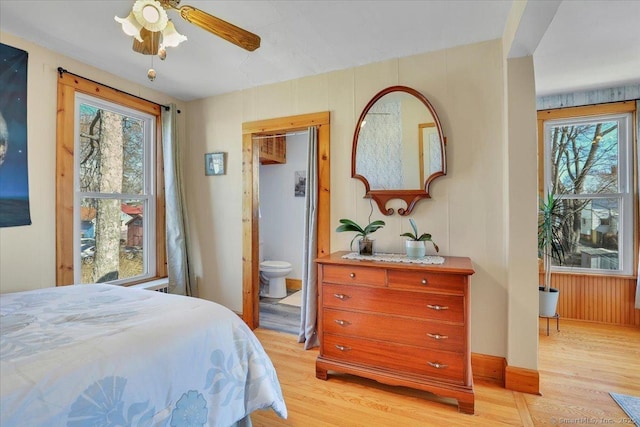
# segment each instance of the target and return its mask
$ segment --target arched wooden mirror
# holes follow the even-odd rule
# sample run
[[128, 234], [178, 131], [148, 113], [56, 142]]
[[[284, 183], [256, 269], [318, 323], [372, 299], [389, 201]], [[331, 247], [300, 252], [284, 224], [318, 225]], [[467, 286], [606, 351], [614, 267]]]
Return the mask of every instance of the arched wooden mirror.
[[352, 152], [352, 177], [360, 180], [364, 183], [366, 191], [365, 198], [373, 198], [384, 215], [393, 215], [394, 209], [385, 207], [388, 201], [394, 199], [403, 199], [408, 207], [398, 209], [399, 215], [409, 215], [419, 199], [430, 198], [429, 185], [435, 179], [446, 174], [445, 138], [437, 115], [433, 107], [424, 95], [411, 88], [403, 86], [392, 86], [381, 91], [367, 104], [359, 118], [354, 134]]

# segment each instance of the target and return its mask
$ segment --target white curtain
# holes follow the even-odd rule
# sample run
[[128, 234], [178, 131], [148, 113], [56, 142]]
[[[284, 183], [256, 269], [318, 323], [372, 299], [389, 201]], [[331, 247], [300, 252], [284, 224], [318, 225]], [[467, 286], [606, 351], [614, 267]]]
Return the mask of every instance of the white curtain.
[[189, 268], [187, 254], [187, 238], [185, 232], [185, 206], [183, 197], [181, 165], [176, 126], [177, 121], [176, 116], [177, 111], [175, 104], [170, 104], [168, 108], [163, 106], [162, 117], [162, 141], [164, 165], [165, 196], [166, 212], [166, 230], [167, 264], [169, 280], [169, 289], [170, 293], [192, 296], [196, 296], [196, 291], [191, 289], [189, 277]]
[[305, 205], [305, 224], [302, 275], [302, 289], [301, 322], [298, 342], [304, 342], [304, 348], [309, 349], [319, 345], [317, 334], [317, 271], [314, 260], [317, 256], [317, 216], [318, 186], [317, 127], [310, 127], [308, 132], [309, 138], [308, 146]]

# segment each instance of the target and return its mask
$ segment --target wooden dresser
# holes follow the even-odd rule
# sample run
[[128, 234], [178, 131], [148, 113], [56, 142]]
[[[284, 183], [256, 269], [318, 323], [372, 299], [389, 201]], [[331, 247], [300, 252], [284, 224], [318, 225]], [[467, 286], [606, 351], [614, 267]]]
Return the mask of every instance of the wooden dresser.
[[469, 278], [474, 272], [470, 258], [446, 257], [444, 264], [414, 264], [372, 261], [346, 260], [341, 257], [348, 252], [337, 252], [317, 259], [319, 292], [318, 331], [320, 339], [320, 351], [316, 363], [316, 378], [327, 380], [329, 370], [363, 376], [386, 384], [410, 387], [457, 399], [459, 412], [474, 414], [474, 396], [469, 343]]

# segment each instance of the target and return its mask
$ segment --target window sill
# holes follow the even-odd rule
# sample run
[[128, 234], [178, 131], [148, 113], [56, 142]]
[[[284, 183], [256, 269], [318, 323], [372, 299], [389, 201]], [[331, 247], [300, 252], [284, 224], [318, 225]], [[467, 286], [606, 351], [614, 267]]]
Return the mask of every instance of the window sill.
[[163, 288], [168, 288], [169, 282], [168, 276], [163, 278], [159, 278], [150, 280], [132, 285], [126, 287], [134, 288], [152, 290], [157, 290]]

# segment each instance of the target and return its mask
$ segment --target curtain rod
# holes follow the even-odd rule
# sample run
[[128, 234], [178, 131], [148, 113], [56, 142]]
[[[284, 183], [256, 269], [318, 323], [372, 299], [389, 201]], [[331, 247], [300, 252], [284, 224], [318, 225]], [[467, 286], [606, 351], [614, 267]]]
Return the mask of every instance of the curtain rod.
[[299, 131], [297, 132], [288, 132], [283, 134], [267, 135], [252, 136], [253, 139], [263, 139], [274, 138], [282, 136], [293, 136], [297, 135], [308, 134], [308, 131]]
[[[82, 78], [95, 84], [101, 85], [121, 93], [140, 99], [144, 101], [153, 103], [158, 105], [162, 107], [167, 111], [171, 108], [166, 105], [160, 104], [130, 93], [121, 90], [113, 87], [79, 75], [68, 71], [68, 70], [61, 68], [63, 67], [58, 67], [57, 70], [61, 78], [64, 72], [65, 73], [78, 77]], [[182, 112], [178, 109], [177, 112], [179, 114]]]

